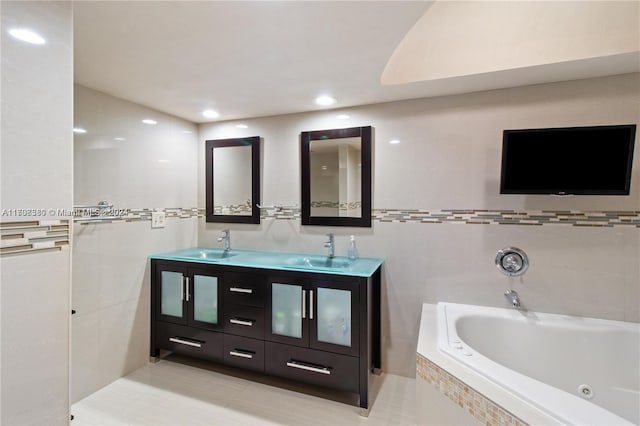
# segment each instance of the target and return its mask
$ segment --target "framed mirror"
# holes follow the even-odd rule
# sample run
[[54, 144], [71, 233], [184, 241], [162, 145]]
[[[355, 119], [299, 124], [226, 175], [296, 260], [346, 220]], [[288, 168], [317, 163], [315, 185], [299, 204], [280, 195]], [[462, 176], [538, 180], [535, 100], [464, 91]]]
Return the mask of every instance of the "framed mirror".
[[371, 126], [305, 132], [301, 132], [301, 175], [302, 225], [371, 227], [371, 156], [372, 130]]
[[260, 223], [260, 210], [258, 206], [260, 202], [260, 137], [255, 137], [213, 140], [206, 140], [206, 222], [239, 223]]

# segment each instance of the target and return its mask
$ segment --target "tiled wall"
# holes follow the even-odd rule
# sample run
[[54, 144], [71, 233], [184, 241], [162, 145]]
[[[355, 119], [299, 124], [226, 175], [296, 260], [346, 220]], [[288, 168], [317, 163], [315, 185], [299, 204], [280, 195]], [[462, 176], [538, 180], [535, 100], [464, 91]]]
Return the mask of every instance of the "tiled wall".
[[[243, 120], [249, 129], [237, 130], [234, 122], [204, 124], [199, 127], [200, 160], [198, 206], [204, 205], [204, 140], [257, 135], [262, 136], [262, 204], [269, 206], [300, 206], [300, 131], [372, 125], [374, 129], [373, 194], [373, 228], [300, 226], [299, 208], [265, 209], [261, 225], [212, 224], [199, 220], [198, 244], [216, 247], [220, 229], [231, 228], [233, 247], [259, 249], [324, 253], [325, 232], [336, 233], [336, 255], [346, 255], [351, 233], [356, 236], [360, 256], [384, 257], [382, 296], [383, 370], [410, 376], [415, 374], [415, 350], [421, 304], [444, 301], [504, 307], [504, 288], [515, 288], [527, 309], [640, 322], [640, 166], [640, 144], [636, 144], [631, 196], [591, 196], [553, 197], [538, 195], [499, 195], [502, 129], [640, 123], [640, 74], [616, 76], [427, 99], [422, 99], [292, 115]], [[526, 251], [532, 264], [524, 277], [508, 278], [498, 273], [493, 262], [497, 251], [510, 245]], [[348, 120], [336, 119], [337, 114], [348, 114]], [[401, 143], [388, 144], [394, 138]], [[623, 299], [612, 294], [626, 294]]]
[[[197, 128], [192, 123], [76, 85], [75, 90], [75, 125], [86, 129], [87, 133], [74, 135], [74, 205], [94, 205], [101, 200], [107, 201], [111, 208], [78, 208], [73, 219], [73, 280], [72, 305], [77, 312], [72, 321], [71, 399], [75, 402], [148, 362], [150, 300], [148, 255], [197, 245], [196, 223], [199, 213], [196, 197]], [[166, 213], [165, 228], [151, 229], [151, 213], [158, 210]], [[146, 125], [140, 121], [147, 118], [157, 120], [157, 125]]]
[[[0, 252], [1, 296], [0, 425], [67, 425], [69, 420], [69, 320], [70, 260], [68, 219], [57, 217], [57, 209], [69, 209], [72, 203], [72, 143], [73, 109], [72, 7], [70, 2], [20, 2], [4, 1], [0, 3], [1, 29], [1, 108], [0, 225], [2, 235]], [[7, 30], [16, 27], [29, 27], [47, 40], [43, 45], [26, 44], [9, 36]]]

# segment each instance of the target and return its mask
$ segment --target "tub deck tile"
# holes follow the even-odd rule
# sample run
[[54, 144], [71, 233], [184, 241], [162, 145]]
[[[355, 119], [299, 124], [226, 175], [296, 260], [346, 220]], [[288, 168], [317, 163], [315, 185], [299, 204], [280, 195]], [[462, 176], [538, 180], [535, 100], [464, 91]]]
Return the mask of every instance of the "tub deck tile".
[[417, 354], [416, 361], [416, 368], [418, 379], [422, 379], [434, 386], [444, 395], [465, 410], [472, 416], [487, 426], [527, 426], [528, 424], [470, 387], [420, 354]]

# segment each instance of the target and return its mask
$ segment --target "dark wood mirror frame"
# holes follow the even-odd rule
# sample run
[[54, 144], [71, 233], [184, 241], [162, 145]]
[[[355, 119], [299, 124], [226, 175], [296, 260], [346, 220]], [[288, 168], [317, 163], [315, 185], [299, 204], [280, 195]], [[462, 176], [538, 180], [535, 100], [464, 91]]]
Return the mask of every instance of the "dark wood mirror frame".
[[[364, 227], [371, 227], [372, 174], [372, 126], [304, 132], [301, 133], [301, 199], [302, 203], [301, 212], [302, 225], [337, 226]], [[312, 141], [324, 140], [350, 137], [361, 137], [361, 143], [361, 217], [317, 216], [311, 216], [311, 190], [310, 147]]]
[[[260, 209], [258, 206], [260, 203], [260, 136], [253, 137], [215, 140], [206, 140], [206, 181], [205, 185], [206, 191], [206, 222], [229, 223], [243, 223], [260, 224]], [[215, 148], [230, 147], [235, 146], [251, 146], [251, 180], [252, 186], [251, 191], [252, 195], [251, 204], [251, 215], [216, 215], [214, 211], [214, 153]]]

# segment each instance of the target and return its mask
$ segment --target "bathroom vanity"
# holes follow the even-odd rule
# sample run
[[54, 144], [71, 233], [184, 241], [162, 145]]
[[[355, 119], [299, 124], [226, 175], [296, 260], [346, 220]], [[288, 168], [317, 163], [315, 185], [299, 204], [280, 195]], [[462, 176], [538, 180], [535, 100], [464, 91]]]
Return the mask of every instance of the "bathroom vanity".
[[359, 405], [366, 415], [369, 406], [369, 375], [381, 366], [380, 323], [380, 284], [382, 259], [362, 258], [353, 260], [342, 257], [240, 250], [225, 251], [221, 249], [194, 248], [170, 253], [151, 256], [151, 332], [150, 355], [157, 358], [162, 349], [211, 361], [329, 388], [359, 394]]

